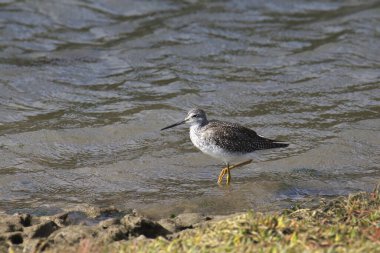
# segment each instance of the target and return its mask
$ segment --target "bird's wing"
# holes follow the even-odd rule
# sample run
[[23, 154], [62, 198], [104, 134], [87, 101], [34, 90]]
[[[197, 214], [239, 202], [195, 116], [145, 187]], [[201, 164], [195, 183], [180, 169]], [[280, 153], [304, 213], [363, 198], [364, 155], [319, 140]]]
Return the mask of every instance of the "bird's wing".
[[256, 132], [248, 128], [235, 124], [227, 122], [217, 121], [210, 121], [205, 127], [204, 134], [207, 139], [215, 144], [215, 145], [228, 150], [232, 152], [245, 153], [254, 152], [252, 151], [258, 150], [285, 147], [289, 145], [284, 143], [279, 142], [259, 136]]

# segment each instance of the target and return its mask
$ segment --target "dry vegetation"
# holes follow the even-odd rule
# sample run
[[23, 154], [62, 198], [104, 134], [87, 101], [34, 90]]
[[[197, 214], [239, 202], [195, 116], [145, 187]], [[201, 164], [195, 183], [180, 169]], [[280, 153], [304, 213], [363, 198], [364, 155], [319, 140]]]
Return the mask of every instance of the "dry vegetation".
[[[92, 252], [116, 252], [120, 253], [139, 252], [380, 252], [380, 202], [379, 189], [377, 188], [371, 193], [360, 193], [344, 197], [340, 197], [330, 201], [322, 201], [317, 207], [309, 208], [299, 208], [291, 210], [285, 210], [281, 213], [267, 214], [251, 212], [220, 221], [206, 223], [197, 228], [183, 231], [167, 239], [161, 237], [154, 239], [143, 239], [139, 238], [126, 241], [122, 241], [107, 245], [97, 245], [88, 240], [82, 241], [80, 246], [74, 251], [83, 253]], [[52, 248], [50, 252], [57, 252]]]

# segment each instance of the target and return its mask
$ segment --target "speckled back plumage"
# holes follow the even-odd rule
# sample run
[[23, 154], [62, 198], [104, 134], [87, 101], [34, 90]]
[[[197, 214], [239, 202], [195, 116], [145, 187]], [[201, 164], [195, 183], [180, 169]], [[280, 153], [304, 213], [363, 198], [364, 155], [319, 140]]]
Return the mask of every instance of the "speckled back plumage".
[[260, 136], [254, 131], [250, 129], [237, 124], [221, 121], [211, 120], [199, 129], [202, 133], [202, 137], [206, 139], [211, 143], [221, 148], [230, 152], [237, 153], [249, 153], [258, 150], [286, 147], [288, 146], [288, 144], [265, 138]]

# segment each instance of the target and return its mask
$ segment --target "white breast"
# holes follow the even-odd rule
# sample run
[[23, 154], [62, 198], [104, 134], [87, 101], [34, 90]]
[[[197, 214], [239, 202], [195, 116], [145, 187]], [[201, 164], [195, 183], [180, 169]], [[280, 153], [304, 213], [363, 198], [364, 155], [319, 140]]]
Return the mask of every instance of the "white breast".
[[221, 160], [225, 162], [225, 163], [230, 162], [234, 160], [241, 155], [237, 154], [233, 154], [225, 152], [224, 150], [210, 142], [203, 136], [201, 131], [199, 131], [199, 127], [195, 126], [191, 126], [190, 129], [190, 138], [193, 144], [200, 150], [204, 153], [213, 157], [219, 160]]
[[190, 129], [190, 138], [193, 144], [199, 149], [203, 152], [204, 152], [203, 149], [205, 145], [204, 141], [201, 140], [203, 140], [199, 131], [198, 132], [199, 127], [197, 126], [191, 126]]

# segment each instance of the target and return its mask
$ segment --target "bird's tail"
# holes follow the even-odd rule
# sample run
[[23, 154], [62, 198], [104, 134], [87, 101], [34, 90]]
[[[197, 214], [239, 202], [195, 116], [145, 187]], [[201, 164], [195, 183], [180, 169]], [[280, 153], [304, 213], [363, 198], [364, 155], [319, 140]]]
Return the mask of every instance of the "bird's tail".
[[279, 148], [288, 147], [289, 145], [289, 144], [284, 142], [278, 141], [274, 141], [273, 143], [272, 141], [273, 148]]

